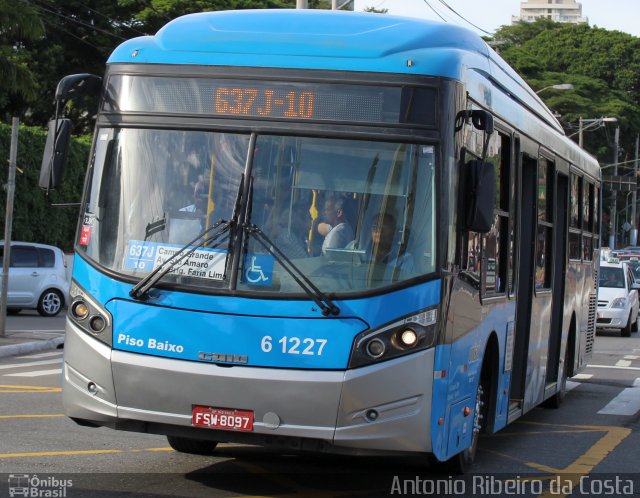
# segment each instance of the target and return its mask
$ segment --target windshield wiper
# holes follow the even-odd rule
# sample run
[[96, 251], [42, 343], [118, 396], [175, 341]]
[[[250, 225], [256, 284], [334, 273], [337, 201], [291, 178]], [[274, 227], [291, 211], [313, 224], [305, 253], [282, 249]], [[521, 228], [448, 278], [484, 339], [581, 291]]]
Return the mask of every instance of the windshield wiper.
[[230, 230], [232, 221], [228, 221], [220, 219], [220, 220], [200, 233], [197, 237], [188, 243], [152, 271], [132, 288], [129, 295], [135, 299], [142, 299], [146, 298], [150, 289], [165, 275], [173, 268], [191, 255], [199, 248], [214, 241], [214, 244], [207, 248], [216, 248], [222, 241], [221, 236]]
[[340, 311], [339, 307], [310, 280], [264, 233], [256, 224], [250, 224], [244, 227], [248, 236], [253, 235], [256, 240], [275, 258], [282, 267], [296, 282], [304, 291], [320, 308], [324, 316], [333, 315], [339, 315]]
[[246, 236], [242, 240], [240, 250], [241, 257], [245, 260], [247, 251], [249, 236], [254, 235], [255, 239], [274, 257], [282, 267], [296, 282], [304, 291], [320, 308], [324, 316], [333, 315], [339, 315], [340, 309], [296, 266], [290, 260], [264, 233], [257, 225], [250, 222], [251, 218], [253, 201], [253, 178], [249, 178], [249, 181], [245, 214], [241, 227], [246, 232]]

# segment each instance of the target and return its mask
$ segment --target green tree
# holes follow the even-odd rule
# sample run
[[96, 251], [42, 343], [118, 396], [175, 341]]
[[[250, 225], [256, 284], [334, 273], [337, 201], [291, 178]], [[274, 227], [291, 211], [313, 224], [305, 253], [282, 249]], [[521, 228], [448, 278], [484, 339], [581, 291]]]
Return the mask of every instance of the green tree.
[[28, 98], [34, 96], [36, 85], [36, 77], [27, 66], [28, 59], [25, 55], [24, 42], [42, 37], [44, 33], [42, 24], [35, 10], [25, 3], [21, 2], [11, 2], [7, 0], [0, 0], [0, 88], [2, 92], [0, 96], [0, 105], [9, 101], [12, 95], [19, 95]]
[[[118, 0], [119, 5], [128, 8], [133, 18], [141, 24], [147, 32], [154, 33], [171, 20], [183, 15], [191, 13], [210, 11], [280, 8], [293, 8], [296, 4], [295, 0], [218, 0], [214, 2], [207, 0]], [[310, 0], [311, 8], [314, 0]]]
[[[511, 26], [504, 26], [496, 32], [493, 42], [507, 62], [518, 71], [534, 89], [541, 89], [559, 83], [572, 83], [575, 90], [563, 91], [549, 89], [540, 94], [549, 107], [561, 115], [560, 119], [569, 135], [576, 132], [579, 118], [597, 118], [603, 116], [610, 116], [618, 118], [621, 130], [620, 137], [622, 154], [620, 160], [629, 159], [633, 151], [636, 134], [640, 128], [640, 39], [618, 31], [609, 31], [584, 24], [557, 23], [547, 20], [539, 20], [532, 23], [521, 22]], [[607, 128], [585, 138], [586, 148], [606, 163], [612, 162], [611, 134]]]
[[[45, 132], [39, 127], [20, 126], [16, 162], [19, 169], [16, 175], [12, 240], [30, 241], [53, 244], [67, 251], [72, 249], [78, 214], [78, 206], [56, 207], [52, 204], [80, 202], [81, 191], [85, 174], [91, 140], [88, 136], [72, 139], [61, 188], [47, 196], [38, 187], [39, 173], [45, 142]], [[8, 159], [11, 139], [11, 126], [0, 123], [0, 157]], [[5, 210], [6, 204], [4, 200], [0, 205], [0, 226], [4, 231]], [[4, 184], [7, 180], [7, 168], [0, 168], [0, 183]]]
[[[127, 9], [110, 0], [67, 0], [63, 3], [52, 0], [35, 0], [30, 3], [42, 20], [46, 36], [25, 43], [25, 58], [34, 74], [38, 75], [35, 95], [31, 97], [21, 96], [14, 98], [2, 108], [5, 116], [18, 115], [23, 123], [44, 125], [54, 112], [53, 102], [54, 94], [58, 82], [64, 75], [89, 72], [100, 75], [104, 72], [105, 62], [109, 54], [118, 44], [127, 39], [145, 34]], [[79, 134], [92, 130], [91, 119], [96, 109], [96, 99], [92, 98], [82, 102], [74, 103], [70, 108], [70, 116], [76, 125], [76, 130]]]

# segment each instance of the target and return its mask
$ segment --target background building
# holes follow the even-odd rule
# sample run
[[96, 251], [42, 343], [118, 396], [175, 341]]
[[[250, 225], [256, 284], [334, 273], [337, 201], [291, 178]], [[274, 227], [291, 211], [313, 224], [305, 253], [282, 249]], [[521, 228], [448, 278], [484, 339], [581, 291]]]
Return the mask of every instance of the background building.
[[582, 7], [581, 3], [575, 0], [528, 0], [520, 4], [520, 16], [512, 16], [512, 24], [519, 21], [532, 22], [540, 18], [546, 18], [556, 22], [579, 23], [588, 23], [588, 18], [582, 16]]
[[338, 0], [334, 1], [330, 0], [319, 0], [318, 3], [319, 7], [325, 9], [331, 9], [333, 4], [335, 3], [335, 7], [341, 10], [347, 10], [354, 11], [354, 0]]

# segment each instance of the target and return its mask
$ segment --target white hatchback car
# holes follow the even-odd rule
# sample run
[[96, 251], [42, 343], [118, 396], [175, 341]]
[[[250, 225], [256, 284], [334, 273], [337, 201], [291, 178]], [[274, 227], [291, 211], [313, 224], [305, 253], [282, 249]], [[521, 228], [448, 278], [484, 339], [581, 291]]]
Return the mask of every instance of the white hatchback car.
[[[56, 247], [42, 244], [12, 241], [11, 245], [7, 297], [7, 314], [15, 314], [24, 309], [35, 309], [43, 316], [56, 316], [67, 302], [69, 289], [66, 265], [66, 258], [62, 250]], [[0, 241], [0, 275], [4, 256], [4, 241]]]
[[610, 257], [609, 261], [600, 261], [598, 301], [596, 328], [601, 329], [615, 328], [620, 329], [623, 337], [629, 337], [632, 331], [638, 331], [639, 307], [638, 289], [640, 289], [640, 284], [636, 282], [627, 263]]

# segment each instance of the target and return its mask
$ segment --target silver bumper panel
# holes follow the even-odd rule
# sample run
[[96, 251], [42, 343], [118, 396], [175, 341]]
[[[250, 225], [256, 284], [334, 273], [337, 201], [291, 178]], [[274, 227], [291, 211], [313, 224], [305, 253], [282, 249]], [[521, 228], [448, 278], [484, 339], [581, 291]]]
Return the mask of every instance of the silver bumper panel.
[[[431, 442], [429, 433], [433, 363], [433, 349], [373, 366], [347, 371], [318, 371], [230, 366], [185, 361], [112, 350], [68, 323], [65, 356], [63, 399], [66, 413], [70, 417], [110, 425], [129, 420], [191, 428], [191, 413], [194, 405], [253, 410], [255, 418], [253, 435], [284, 436], [322, 440], [332, 445], [357, 450], [416, 451], [431, 452]], [[88, 386], [92, 383], [98, 388], [93, 394]], [[216, 430], [202, 429], [210, 434]], [[227, 433], [221, 432], [221, 441]]]

